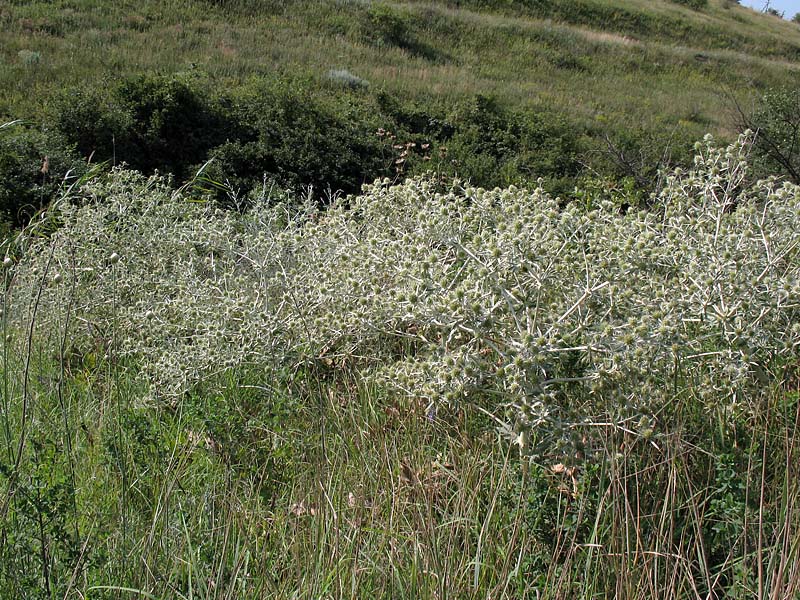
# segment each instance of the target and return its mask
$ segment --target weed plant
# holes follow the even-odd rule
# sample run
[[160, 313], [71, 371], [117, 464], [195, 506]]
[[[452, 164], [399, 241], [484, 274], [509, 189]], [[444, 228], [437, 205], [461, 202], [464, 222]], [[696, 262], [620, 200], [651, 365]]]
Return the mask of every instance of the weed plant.
[[222, 211], [189, 186], [175, 192], [164, 179], [121, 169], [68, 191], [9, 244], [5, 261], [3, 435], [0, 590], [7, 595], [122, 597], [264, 598], [269, 597], [743, 598], [792, 597], [800, 592], [795, 438], [800, 416], [796, 369], [800, 344], [800, 187], [772, 179], [750, 182], [746, 156], [753, 140], [747, 136], [722, 149], [709, 137], [699, 143], [693, 169], [669, 173], [648, 211], [627, 210], [597, 193], [564, 207], [541, 189], [484, 189], [422, 176], [397, 185], [379, 180], [357, 196], [335, 197], [325, 211], [312, 202], [267, 193], [246, 212]]

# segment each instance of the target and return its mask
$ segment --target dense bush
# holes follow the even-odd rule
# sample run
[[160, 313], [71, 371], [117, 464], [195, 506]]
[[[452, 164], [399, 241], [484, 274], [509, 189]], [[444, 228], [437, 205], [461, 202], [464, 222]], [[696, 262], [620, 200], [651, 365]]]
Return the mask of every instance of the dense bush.
[[582, 168], [579, 159], [579, 134], [576, 128], [557, 115], [526, 112], [514, 112], [505, 110], [489, 97], [479, 96], [461, 112], [448, 119], [458, 125], [446, 144], [448, 160], [441, 166], [442, 171], [452, 176], [457, 175], [480, 185], [499, 186], [534, 184], [539, 177], [548, 179], [551, 189], [562, 191], [557, 182], [573, 179]]
[[53, 114], [52, 118], [54, 127], [85, 157], [89, 157], [98, 162], [116, 163], [117, 156], [123, 161], [131, 163], [139, 159], [131, 142], [131, 131], [134, 127], [132, 115], [105, 90], [82, 88], [75, 88], [62, 92], [54, 101]]
[[85, 156], [93, 155], [97, 161], [125, 162], [133, 168], [150, 172], [156, 169], [173, 174], [181, 181], [189, 175], [189, 167], [204, 160], [210, 150], [225, 141], [231, 133], [231, 123], [226, 120], [223, 107], [198, 80], [181, 76], [166, 77], [154, 76], [144, 76], [120, 81], [109, 92], [95, 90], [75, 89], [63, 93], [57, 104], [55, 119], [56, 127]]
[[47, 205], [57, 192], [66, 177], [77, 178], [87, 170], [86, 165], [60, 136], [51, 131], [39, 130], [20, 124], [0, 128], [0, 221], [17, 227], [25, 223], [36, 212]]
[[[193, 178], [203, 166], [208, 190], [224, 205], [235, 197], [239, 205], [250, 195], [272, 187], [299, 190], [311, 186], [320, 201], [337, 192], [357, 193], [363, 184], [381, 177], [403, 178], [434, 171], [443, 181], [457, 176], [479, 186], [534, 185], [543, 177], [545, 189], [567, 198], [587, 167], [602, 178], [633, 180], [645, 194], [653, 190], [659, 169], [690, 161], [688, 154], [676, 150], [691, 147], [671, 134], [655, 133], [652, 128], [615, 127], [610, 138], [603, 129], [578, 126], [561, 112], [512, 109], [483, 94], [446, 107], [412, 100], [367, 86], [366, 82], [341, 69], [328, 72], [318, 86], [285, 77], [261, 77], [228, 89], [198, 73], [163, 76], [141, 76], [108, 82], [104, 89], [77, 87], [60, 93], [49, 110], [48, 153], [57, 167], [61, 157], [78, 153], [93, 163], [124, 164], [142, 172], [171, 174], [177, 186]], [[28, 192], [17, 194], [14, 181], [34, 183], [22, 160], [6, 158], [0, 193], [32, 205]], [[615, 147], [609, 152], [603, 136]]]
[[136, 162], [131, 162], [132, 167], [148, 171], [157, 169], [172, 173], [181, 180], [189, 174], [185, 167], [202, 161], [210, 150], [231, 135], [231, 123], [227, 121], [223, 108], [210, 94], [208, 90], [190, 80], [179, 77], [142, 77], [124, 81], [116, 91], [119, 103], [131, 115], [134, 126], [130, 132], [130, 143], [136, 151]]
[[764, 94], [753, 111], [749, 112], [739, 108], [739, 126], [743, 129], [751, 129], [758, 133], [755, 145], [754, 167], [758, 176], [766, 176], [770, 174], [781, 175], [800, 185], [800, 88], [787, 88], [771, 90]]
[[584, 156], [592, 171], [618, 183], [622, 188], [628, 182], [633, 182], [633, 191], [644, 200], [662, 184], [661, 179], [664, 173], [678, 165], [686, 166], [692, 164], [692, 159], [694, 140], [690, 138], [685, 128], [657, 122], [647, 127], [632, 125], [628, 128], [618, 128], [598, 127], [592, 134], [591, 142]]
[[418, 36], [413, 32], [414, 17], [407, 11], [381, 3], [374, 3], [357, 17], [359, 25], [358, 32], [361, 39], [378, 48], [397, 48], [403, 50], [412, 55], [432, 61], [437, 61], [441, 57], [434, 49], [423, 41], [423, 36]]
[[[172, 175], [177, 186], [193, 178], [202, 167], [209, 192], [219, 201], [228, 205], [233, 197], [240, 206], [247, 197], [273, 187], [298, 190], [311, 186], [318, 200], [324, 200], [336, 192], [357, 193], [363, 184], [384, 176], [400, 178], [434, 172], [443, 180], [458, 177], [480, 186], [536, 185], [541, 177], [546, 190], [568, 199], [586, 169], [607, 180], [634, 181], [637, 194], [649, 195], [657, 184], [659, 170], [691, 162], [684, 130], [659, 126], [614, 128], [610, 133], [601, 126], [585, 129], [557, 111], [513, 110], [482, 94], [449, 107], [413, 102], [343, 77], [348, 71], [332, 71], [320, 88], [285, 78], [260, 78], [225, 91], [201, 75], [145, 76], [109, 83], [105, 90], [77, 88], [61, 93], [51, 110], [52, 133], [47, 142], [51, 158], [74, 154], [72, 147], [95, 163], [124, 164], [148, 174], [155, 171]], [[16, 180], [34, 183], [24, 161], [7, 159], [0, 187], [8, 198], [28, 198], [13, 191]]]
[[708, 0], [670, 0], [676, 3], [686, 6], [695, 10], [699, 10], [704, 8], [708, 6]]
[[412, 46], [409, 19], [409, 15], [401, 13], [388, 5], [375, 4], [362, 16], [361, 30], [362, 36], [369, 42], [378, 46], [394, 46], [407, 49]]
[[[360, 81], [349, 79], [345, 88], [336, 84], [316, 91], [285, 80], [261, 79], [222, 93], [214, 93], [212, 83], [195, 76], [156, 77], [148, 76], [110, 84], [107, 91], [76, 89], [61, 94], [53, 112], [56, 129], [86, 157], [115, 164], [125, 163], [144, 172], [172, 173], [180, 183], [193, 176], [206, 161], [213, 158], [204, 175], [228, 190], [216, 194], [223, 201], [232, 193], [242, 198], [266, 184], [297, 189], [310, 185], [322, 195], [332, 192], [356, 193], [364, 183], [383, 176], [412, 175], [434, 170], [444, 177], [460, 176], [487, 187], [536, 182], [540, 176], [548, 180], [550, 189], [569, 190], [580, 170], [579, 130], [560, 115], [507, 110], [491, 98], [479, 96], [450, 112], [406, 102], [380, 89], [371, 94]], [[346, 71], [335, 71], [337, 83]]]
[[206, 174], [220, 181], [228, 181], [235, 191], [243, 195], [252, 190], [261, 188], [265, 177], [280, 186], [298, 189], [309, 185], [324, 195], [327, 191], [352, 193], [359, 190], [362, 184], [382, 174], [386, 164], [382, 158], [375, 130], [362, 112], [349, 110], [346, 105], [328, 105], [307, 91], [285, 85], [256, 85], [239, 91], [230, 98], [232, 107], [227, 116], [237, 134], [208, 154], [214, 161]]
[[76, 89], [62, 95], [55, 111], [56, 128], [85, 156], [93, 156], [95, 161], [123, 163], [147, 173], [156, 170], [174, 175], [179, 183], [191, 177], [207, 159], [215, 159], [206, 176], [224, 182], [243, 195], [262, 185], [265, 178], [284, 187], [314, 186], [319, 190], [357, 191], [363, 183], [380, 175], [384, 163], [377, 148], [373, 127], [362, 119], [350, 120], [347, 105], [330, 108], [323, 98], [284, 83], [259, 82], [221, 94], [214, 94], [209, 83], [196, 78], [149, 76], [120, 81], [107, 92]]

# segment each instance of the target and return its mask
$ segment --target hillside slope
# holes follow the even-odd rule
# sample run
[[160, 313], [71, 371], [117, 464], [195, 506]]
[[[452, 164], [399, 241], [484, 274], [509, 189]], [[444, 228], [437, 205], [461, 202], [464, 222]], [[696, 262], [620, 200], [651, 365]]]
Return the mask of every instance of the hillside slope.
[[[216, 175], [225, 180], [229, 174], [245, 192], [267, 175], [282, 186], [309, 184], [352, 192], [378, 176], [402, 174], [432, 166], [447, 175], [458, 175], [491, 187], [546, 178], [559, 193], [569, 190], [581, 174], [629, 178], [645, 189], [660, 165], [690, 160], [692, 143], [707, 133], [729, 140], [736, 134], [735, 104], [746, 107], [765, 89], [800, 83], [800, 26], [721, 0], [520, 0], [380, 1], [173, 0], [166, 2], [35, 0], [0, 7], [0, 119], [26, 119], [30, 127], [54, 130], [84, 156], [187, 176], [227, 140], [238, 145]], [[412, 170], [413, 157], [367, 138], [381, 129], [398, 133], [398, 143], [428, 144], [441, 153], [421, 156]], [[59, 154], [37, 142], [26, 145], [27, 181], [38, 182], [43, 157]], [[181, 155], [187, 134], [210, 139]], [[319, 154], [346, 147], [352, 156], [334, 160]], [[291, 120], [292, 134], [267, 122]], [[282, 158], [270, 154], [277, 143], [285, 146]], [[334, 129], [352, 140], [326, 138]], [[293, 114], [297, 105], [312, 107], [310, 113]], [[135, 82], [156, 75], [160, 84]], [[303, 135], [304, 120], [314, 138]], [[309, 151], [297, 157], [297, 143]], [[203, 84], [186, 90], [188, 80]], [[195, 95], [181, 105], [181, 94]], [[104, 146], [94, 138], [108, 136]]]
[[[693, 10], [677, 0], [555, 0], [455, 0], [448, 2], [299, 1], [245, 0], [146, 2], [33, 1], [0, 7], [0, 114], [35, 114], [54, 88], [77, 83], [99, 83], [106, 78], [145, 71], [169, 72], [198, 68], [224, 80], [240, 81], [248, 77], [274, 71], [300, 72], [319, 78], [329, 69], [346, 68], [359, 73], [373, 84], [419, 96], [449, 99], [476, 92], [497, 94], [515, 102], [566, 101], [591, 114], [595, 105], [619, 106], [628, 112], [673, 112], [678, 106], [710, 113], [718, 105], [713, 99], [698, 100], [723, 87], [760, 87], [797, 77], [800, 66], [800, 26], [744, 8], [729, 0], [708, 0], [705, 7]], [[660, 92], [678, 97], [659, 102]], [[703, 0], [682, 0], [687, 4], [703, 4]]]

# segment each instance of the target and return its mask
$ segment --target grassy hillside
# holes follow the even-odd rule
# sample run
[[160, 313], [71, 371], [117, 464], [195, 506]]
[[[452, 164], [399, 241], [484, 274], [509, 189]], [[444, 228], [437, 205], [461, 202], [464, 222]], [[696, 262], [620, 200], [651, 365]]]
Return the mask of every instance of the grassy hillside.
[[[543, 176], [551, 190], [565, 195], [584, 176], [632, 180], [635, 187], [652, 192], [660, 165], [690, 161], [692, 143], [709, 132], [728, 140], [735, 134], [734, 99], [745, 107], [764, 89], [795, 84], [800, 77], [800, 26], [754, 12], [728, 0], [531, 2], [465, 0], [457, 2], [175, 1], [167, 2], [19, 2], [0, 7], [0, 116], [23, 119], [39, 133], [13, 146], [2, 179], [22, 181], [43, 191], [26, 202], [35, 206], [53, 189], [38, 174], [44, 155], [51, 157], [51, 181], [79, 165], [63, 152], [76, 145], [78, 154], [99, 161], [126, 162], [138, 168], [173, 172], [182, 180], [209, 157], [218, 157], [216, 176], [245, 193], [265, 179], [294, 187], [307, 184], [352, 192], [375, 177], [414, 174], [431, 168], [489, 186], [533, 182]], [[332, 131], [344, 132], [336, 143], [315, 142], [298, 156], [292, 153], [304, 136], [280, 119], [271, 134], [254, 121], [278, 104], [310, 106], [315, 116], [299, 116], [321, 141]], [[193, 145], [183, 156], [164, 157], [169, 147], [175, 154], [191, 129]], [[166, 131], [164, 116], [169, 112], [184, 125], [180, 133]], [[277, 138], [289, 141], [283, 157], [269, 154]], [[344, 149], [346, 169], [331, 158], [332, 148]], [[369, 137], [380, 129], [395, 134], [390, 143]], [[412, 143], [417, 150], [403, 152], [391, 147]], [[159, 85], [139, 80], [157, 74]]]
[[690, 122], [705, 119], [714, 129], [725, 126], [720, 91], [770, 85], [797, 75], [800, 58], [800, 26], [751, 11], [726, 0], [711, 0], [699, 11], [668, 0], [645, 1], [519, 2], [508, 1], [418, 2], [211, 2], [174, 0], [170, 2], [14, 2], [0, 13], [2, 52], [0, 111], [17, 116], [35, 116], [45, 106], [48, 96], [60, 87], [82, 83], [101, 85], [105, 79], [143, 71], [169, 73], [196, 68], [209, 73], [224, 85], [267, 73], [299, 73], [321, 83], [329, 69], [347, 69], [369, 81], [371, 85], [431, 101], [448, 103], [478, 93], [495, 95], [514, 104], [558, 106], [589, 120], [603, 114], [650, 120], [657, 115]]

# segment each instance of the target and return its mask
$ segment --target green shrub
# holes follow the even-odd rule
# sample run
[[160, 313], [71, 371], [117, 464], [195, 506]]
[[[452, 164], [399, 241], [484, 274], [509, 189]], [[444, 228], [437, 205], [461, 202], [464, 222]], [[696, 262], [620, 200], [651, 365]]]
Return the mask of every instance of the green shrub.
[[51, 119], [57, 131], [85, 157], [91, 157], [94, 162], [108, 161], [111, 165], [123, 161], [133, 165], [138, 160], [132, 138], [132, 132], [135, 128], [132, 115], [121, 104], [108, 89], [73, 88], [61, 92], [54, 100]]
[[198, 80], [187, 76], [142, 76], [124, 80], [112, 86], [109, 92], [81, 89], [71, 90], [61, 95], [56, 104], [55, 123], [60, 132], [85, 156], [93, 156], [96, 161], [124, 162], [136, 169], [146, 172], [156, 170], [174, 174], [180, 181], [188, 177], [192, 166], [204, 160], [211, 149], [223, 142], [235, 128], [226, 118], [222, 106]]
[[[242, 198], [265, 185], [299, 189], [310, 184], [321, 198], [331, 192], [353, 193], [378, 177], [416, 175], [432, 170], [444, 178], [463, 177], [480, 186], [531, 185], [543, 177], [548, 190], [567, 196], [586, 163], [606, 177], [633, 178], [641, 189], [652, 190], [658, 169], [689, 158], [685, 151], [691, 145], [632, 128], [614, 128], [610, 139], [620, 152], [608, 154], [605, 144], [596, 144], [603, 152], [587, 153], [586, 133], [560, 113], [509, 110], [490, 97], [480, 96], [453, 109], [425, 106], [398, 98], [383, 90], [372, 93], [349, 73], [334, 71], [325, 80], [342, 84], [315, 88], [285, 79], [262, 78], [223, 93], [214, 93], [212, 83], [199, 77], [141, 77], [108, 85], [108, 91], [72, 90], [61, 95], [53, 112], [57, 130], [85, 156], [116, 164], [125, 163], [148, 174], [155, 170], [173, 174], [180, 183], [189, 179], [211, 158], [204, 174], [217, 184], [215, 196], [226, 203], [231, 191]], [[672, 162], [662, 162], [667, 147], [681, 149]], [[603, 132], [589, 132], [599, 139]]]
[[754, 168], [758, 176], [779, 175], [795, 183], [800, 183], [800, 87], [769, 90], [763, 95], [755, 109], [750, 114], [740, 109], [739, 114], [739, 125], [741, 129], [749, 129], [757, 132], [755, 147]]
[[328, 106], [309, 92], [287, 86], [262, 84], [235, 92], [228, 101], [233, 107], [227, 115], [228, 120], [238, 125], [238, 132], [228, 141], [212, 149], [208, 156], [215, 160], [208, 168], [208, 176], [219, 181], [228, 181], [234, 189], [242, 195], [262, 186], [265, 178], [283, 187], [299, 188], [311, 185], [318, 195], [340, 191], [351, 193], [359, 191], [363, 183], [371, 181], [382, 174], [385, 166], [374, 130], [358, 113], [336, 112], [337, 103]]
[[19, 124], [15, 126], [0, 129], [0, 220], [16, 228], [27, 222], [33, 214], [48, 204], [57, 194], [59, 188], [66, 177], [76, 178], [86, 172], [87, 166], [77, 155], [60, 135], [52, 131], [36, 129]]
[[405, 101], [382, 90], [375, 95], [375, 101], [381, 116], [385, 118], [387, 126], [400, 131], [402, 137], [408, 136], [421, 135], [430, 140], [434, 139], [440, 142], [447, 142], [457, 130], [456, 122], [450, 120], [442, 113], [419, 103]]
[[554, 114], [513, 112], [502, 108], [491, 98], [479, 96], [465, 110], [451, 119], [456, 125], [456, 130], [447, 143], [447, 161], [442, 168], [445, 173], [457, 174], [461, 177], [468, 178], [477, 185], [492, 187], [514, 184], [534, 184], [539, 177], [554, 181], [575, 176], [582, 169], [578, 159], [578, 131], [564, 119]]
[[657, 189], [661, 182], [662, 173], [679, 165], [686, 166], [692, 164], [693, 144], [690, 130], [656, 122], [646, 126], [632, 125], [628, 127], [608, 126], [597, 127], [593, 132], [591, 140], [586, 151], [586, 160], [594, 171], [620, 184], [632, 180], [642, 199]]
[[670, 0], [673, 2], [681, 5], [686, 6], [694, 10], [700, 10], [708, 6], [708, 0]]
[[364, 39], [377, 46], [391, 46], [408, 49], [412, 44], [408, 15], [403, 14], [396, 9], [384, 4], [376, 4], [369, 8], [364, 15], [361, 25], [361, 34]]
[[360, 23], [359, 30], [360, 38], [370, 44], [379, 48], [398, 48], [404, 50], [410, 54], [435, 62], [440, 60], [444, 57], [432, 47], [426, 43], [412, 31], [412, 25], [415, 21], [411, 14], [403, 10], [384, 4], [374, 4], [365, 12], [360, 13], [359, 18]]
[[215, 159], [206, 172], [208, 177], [222, 182], [227, 181], [244, 196], [251, 190], [261, 186], [266, 178], [284, 187], [314, 186], [318, 190], [357, 192], [362, 184], [383, 174], [385, 166], [363, 101], [355, 97], [339, 98], [334, 90], [332, 99], [285, 83], [262, 80], [222, 94], [212, 94], [209, 86], [198, 78], [145, 76], [127, 80], [111, 85], [108, 92], [78, 89], [63, 93], [56, 104], [54, 119], [57, 129], [85, 156], [92, 156], [94, 161], [123, 162], [140, 171], [170, 173], [179, 181], [190, 179], [208, 159]]
[[134, 128], [130, 133], [132, 145], [139, 150], [131, 165], [148, 172], [155, 169], [172, 173], [181, 180], [188, 176], [187, 166], [203, 160], [210, 149], [222, 142], [229, 136], [231, 123], [227, 121], [219, 105], [207, 89], [191, 78], [179, 76], [167, 77], [152, 77], [146, 76], [123, 82], [116, 92], [121, 105], [132, 117]]

